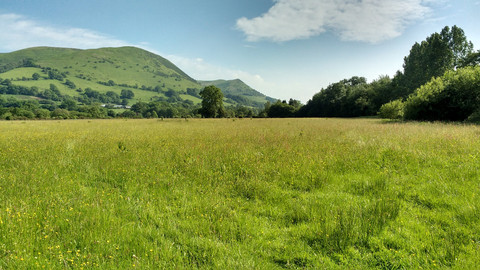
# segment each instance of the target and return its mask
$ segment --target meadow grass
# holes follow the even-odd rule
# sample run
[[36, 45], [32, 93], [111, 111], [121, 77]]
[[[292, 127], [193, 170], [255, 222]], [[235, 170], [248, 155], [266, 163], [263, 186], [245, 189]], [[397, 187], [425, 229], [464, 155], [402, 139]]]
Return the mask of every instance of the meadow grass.
[[89, 268], [112, 269], [359, 269], [434, 269], [438, 268], [475, 269], [480, 265], [480, 211], [479, 188], [480, 128], [476, 126], [423, 123], [384, 123], [374, 119], [211, 119], [167, 120], [126, 120], [0, 121], [0, 269], [85, 269]]

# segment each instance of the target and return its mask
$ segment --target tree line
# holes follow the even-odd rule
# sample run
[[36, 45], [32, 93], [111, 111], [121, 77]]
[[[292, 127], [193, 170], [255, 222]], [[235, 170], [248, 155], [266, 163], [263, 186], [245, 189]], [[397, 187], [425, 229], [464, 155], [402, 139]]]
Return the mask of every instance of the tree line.
[[331, 84], [316, 94], [304, 106], [299, 106], [291, 102], [278, 101], [274, 104], [266, 104], [264, 113], [269, 117], [340, 117], [379, 116], [386, 118], [391, 118], [413, 120], [438, 120], [461, 121], [469, 119], [475, 119], [474, 115], [480, 115], [480, 78], [479, 74], [480, 56], [480, 51], [474, 52], [472, 42], [468, 41], [463, 30], [455, 25], [451, 28], [447, 26], [439, 33], [433, 34], [420, 43], [415, 43], [412, 47], [408, 56], [404, 57], [403, 71], [398, 71], [393, 78], [382, 76], [370, 83], [363, 77], [354, 77]]

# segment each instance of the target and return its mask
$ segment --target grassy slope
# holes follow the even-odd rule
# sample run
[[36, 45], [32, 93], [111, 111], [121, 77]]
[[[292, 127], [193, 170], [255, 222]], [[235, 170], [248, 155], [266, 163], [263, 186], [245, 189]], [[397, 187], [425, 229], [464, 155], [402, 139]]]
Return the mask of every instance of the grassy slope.
[[[102, 85], [92, 81], [85, 80], [70, 76], [67, 76], [67, 80], [68, 79], [75, 83], [78, 88], [87, 89], [85, 88], [89, 87], [101, 93], [105, 93], [108, 91], [113, 91], [120, 95], [122, 89], [129, 89], [135, 92], [135, 97], [129, 101], [130, 105], [139, 101], [149, 102], [152, 97], [165, 95], [154, 92], [128, 88], [117, 86], [108, 86]], [[61, 92], [70, 96], [80, 96], [80, 93], [74, 89], [70, 89], [61, 82], [56, 80], [41, 79], [37, 81], [15, 81], [14, 84], [18, 85], [31, 87], [36, 85], [41, 90], [48, 89], [52, 83], [57, 86]], [[4, 74], [5, 78], [17, 78], [10, 75], [12, 74], [27, 74], [31, 71], [23, 71], [31, 68], [20, 68], [1, 74], [0, 76]], [[198, 100], [194, 97], [186, 95], [182, 96], [186, 99]]]
[[[118, 84], [145, 86], [161, 86], [164, 91], [171, 89], [178, 91], [193, 87], [198, 89], [202, 87], [177, 67], [167, 60], [159, 56], [140, 49], [131, 47], [113, 48], [106, 48], [91, 50], [81, 50], [39, 47], [19, 51], [8, 54], [0, 54], [1, 63], [9, 61], [17, 61], [27, 58], [33, 58], [36, 64], [57, 69], [61, 72], [70, 72], [67, 78], [75, 83], [77, 87], [84, 89], [89, 87], [100, 92], [114, 91], [118, 93], [125, 88], [120, 86], [110, 87], [99, 84], [96, 82], [112, 80]], [[13, 81], [14, 84], [26, 86], [37, 86], [42, 90], [48, 88], [51, 83], [55, 84], [62, 92], [72, 96], [79, 96], [77, 92], [66, 87], [56, 80], [40, 80], [38, 81]], [[0, 78], [7, 79], [15, 79], [25, 77], [30, 78], [35, 71], [45, 77], [40, 69], [30, 68], [19, 68], [0, 74]], [[156, 93], [137, 89], [131, 89], [135, 94], [135, 99], [129, 102], [133, 103], [139, 100], [149, 101], [151, 97], [160, 95]], [[175, 75], [178, 77], [165, 77], [154, 74], [158, 71], [168, 75]], [[195, 97], [185, 96], [185, 98], [198, 101]], [[77, 78], [77, 76], [85, 77], [86, 79]]]
[[[143, 85], [152, 87], [161, 86], [164, 91], [171, 89], [178, 91], [184, 91], [188, 88], [202, 89], [202, 85], [198, 83], [166, 59], [141, 49], [131, 47], [107, 48], [84, 50], [44, 47], [36, 47], [5, 54], [0, 54], [0, 66], [9, 62], [17, 62], [27, 58], [33, 58], [36, 64], [57, 69], [61, 72], [70, 72], [67, 78], [75, 83], [77, 87], [84, 89], [89, 87], [102, 93], [109, 91], [114, 91], [118, 93], [125, 88], [120, 86], [108, 87], [97, 83], [97, 81], [105, 82], [111, 80], [118, 84], [138, 85], [139, 87]], [[78, 96], [78, 93], [61, 85], [60, 81], [52, 80], [30, 81], [17, 81], [23, 77], [30, 78], [36, 72], [44, 76], [40, 69], [32, 68], [18, 68], [1, 74], [0, 78], [17, 80], [13, 84], [25, 86], [36, 86], [43, 90], [49, 87], [50, 83], [56, 84], [62, 92], [72, 96]], [[266, 102], [265, 96], [251, 88], [238, 79], [230, 81], [215, 81], [220, 84], [221, 89], [225, 88], [226, 93], [241, 95], [258, 102]], [[164, 95], [138, 89], [131, 89], [135, 94], [135, 99], [129, 102], [132, 104], [140, 100], [148, 102], [153, 96], [162, 96]], [[181, 97], [199, 103], [200, 99], [187, 95]], [[167, 77], [156, 74], [158, 72], [165, 73]], [[81, 77], [86, 79], [76, 78]]]
[[98, 266], [102, 269], [191, 269], [198, 268], [211, 269], [431, 269], [435, 268], [476, 269], [480, 263], [480, 217], [479, 182], [480, 128], [476, 126], [433, 124], [382, 124], [376, 120], [300, 119], [202, 120], [127, 120], [0, 122], [0, 254], [0, 268], [13, 269], [47, 268], [58, 269]]
[[238, 79], [233, 80], [225, 80], [203, 81], [198, 81], [202, 86], [214, 85], [222, 90], [223, 94], [239, 95], [245, 97], [254, 101], [264, 103], [268, 101], [268, 97], [261, 93], [253, 89], [242, 81]]

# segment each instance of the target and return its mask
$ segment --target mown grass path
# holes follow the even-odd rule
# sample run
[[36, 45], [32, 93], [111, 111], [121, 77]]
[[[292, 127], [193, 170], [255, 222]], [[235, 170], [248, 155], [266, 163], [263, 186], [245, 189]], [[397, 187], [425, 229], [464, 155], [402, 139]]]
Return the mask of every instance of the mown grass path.
[[480, 178], [480, 128], [476, 126], [425, 123], [385, 124], [377, 120], [355, 119], [226, 119], [156, 120], [0, 121], [0, 269], [134, 269], [191, 268], [236, 269], [393, 269], [476, 268], [480, 263]]

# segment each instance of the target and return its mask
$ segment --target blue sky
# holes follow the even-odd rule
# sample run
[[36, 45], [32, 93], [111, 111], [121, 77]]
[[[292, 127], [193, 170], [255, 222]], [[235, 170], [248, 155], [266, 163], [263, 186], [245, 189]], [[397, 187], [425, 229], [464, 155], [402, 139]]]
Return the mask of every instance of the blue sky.
[[370, 82], [382, 75], [392, 75], [402, 67], [403, 59], [415, 42], [420, 42], [432, 33], [441, 31], [443, 27], [457, 25], [465, 31], [467, 38], [473, 42], [476, 50], [480, 49], [480, 0], [203, 0], [177, 0], [173, 1], [155, 0], [132, 1], [128, 0], [79, 0], [75, 1], [55, 0], [0, 0], [0, 54], [34, 46], [51, 46], [87, 49], [104, 47], [137, 46], [161, 55], [171, 61], [196, 80], [231, 79], [239, 78], [262, 93], [280, 99], [297, 98], [304, 103], [323, 88], [334, 82], [354, 76], [365, 76]]

